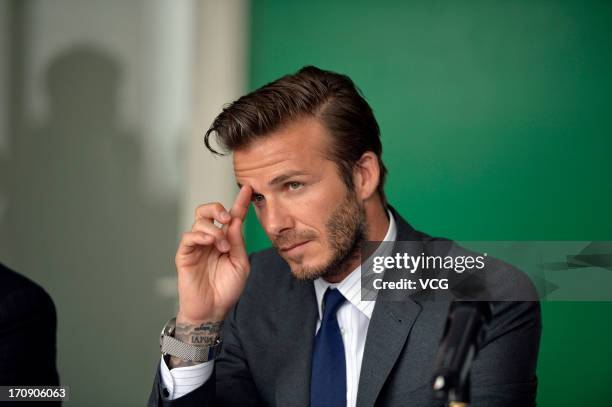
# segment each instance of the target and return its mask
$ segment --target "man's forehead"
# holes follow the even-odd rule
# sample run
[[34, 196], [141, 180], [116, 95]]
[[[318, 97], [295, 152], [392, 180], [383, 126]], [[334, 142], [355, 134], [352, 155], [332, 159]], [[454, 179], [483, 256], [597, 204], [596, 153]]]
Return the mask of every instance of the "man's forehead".
[[323, 159], [321, 156], [295, 153], [296, 152], [279, 151], [271, 154], [256, 157], [246, 156], [234, 155], [234, 171], [236, 179], [239, 183], [243, 179], [248, 179], [269, 184], [274, 184], [279, 177], [288, 178], [292, 176], [305, 175], [309, 175], [319, 170]]
[[236, 175], [248, 173], [260, 170], [277, 171], [282, 168], [291, 167], [297, 170], [306, 169], [314, 165], [318, 165], [322, 160], [326, 159], [326, 148], [329, 141], [325, 132], [325, 128], [316, 119], [312, 118], [297, 121], [267, 135], [254, 140], [246, 146], [236, 149], [233, 153], [233, 164]]

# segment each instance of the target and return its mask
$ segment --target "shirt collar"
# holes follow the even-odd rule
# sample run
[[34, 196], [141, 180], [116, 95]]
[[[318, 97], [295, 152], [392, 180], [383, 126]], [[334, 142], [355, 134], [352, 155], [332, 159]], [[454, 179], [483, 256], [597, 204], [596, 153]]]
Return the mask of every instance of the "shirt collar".
[[[361, 265], [358, 265], [345, 279], [338, 283], [329, 283], [321, 277], [314, 280], [314, 285], [319, 313], [319, 317], [322, 318], [322, 303], [324, 294], [328, 287], [332, 287], [338, 289], [343, 296], [369, 319], [371, 318], [375, 301], [363, 301], [361, 298]], [[397, 234], [397, 227], [392, 213], [388, 209], [387, 211], [389, 218], [389, 227], [383, 241], [395, 241]]]

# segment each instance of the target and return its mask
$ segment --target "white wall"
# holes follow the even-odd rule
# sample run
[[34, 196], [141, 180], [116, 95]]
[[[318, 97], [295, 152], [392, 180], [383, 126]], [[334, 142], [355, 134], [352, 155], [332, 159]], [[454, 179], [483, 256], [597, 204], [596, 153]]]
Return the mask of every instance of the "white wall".
[[[58, 365], [62, 383], [72, 387], [71, 405], [141, 405], [147, 399], [158, 359], [158, 332], [166, 319], [176, 312], [176, 286], [173, 260], [179, 232], [190, 227], [195, 206], [215, 200], [230, 205], [236, 192], [230, 158], [216, 159], [205, 149], [202, 136], [223, 105], [245, 92], [248, 6], [246, 0], [215, 1], [115, 0], [27, 0], [23, 37], [8, 44], [4, 33], [8, 27], [7, 0], [0, 0], [0, 157], [10, 155], [16, 164], [9, 178], [14, 186], [1, 192], [8, 203], [4, 212], [0, 198], [0, 260], [40, 283], [53, 296], [58, 312]], [[25, 120], [19, 133], [9, 130], [6, 74], [8, 47], [18, 43], [25, 50], [23, 99]], [[50, 69], [57, 73], [50, 92], [48, 76]], [[108, 87], [117, 86], [117, 98], [109, 99]], [[107, 68], [102, 72], [97, 72], [91, 61], [98, 61]]]

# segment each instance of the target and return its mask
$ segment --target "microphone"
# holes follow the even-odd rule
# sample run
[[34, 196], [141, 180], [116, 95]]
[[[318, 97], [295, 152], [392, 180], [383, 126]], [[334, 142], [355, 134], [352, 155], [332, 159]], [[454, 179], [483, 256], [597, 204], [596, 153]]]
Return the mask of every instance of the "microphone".
[[490, 303], [483, 301], [452, 301], [443, 336], [438, 349], [435, 372], [432, 381], [433, 389], [437, 398], [446, 400], [457, 406], [466, 406], [469, 401], [469, 374], [472, 362], [484, 337], [484, 325], [489, 322], [491, 315]]

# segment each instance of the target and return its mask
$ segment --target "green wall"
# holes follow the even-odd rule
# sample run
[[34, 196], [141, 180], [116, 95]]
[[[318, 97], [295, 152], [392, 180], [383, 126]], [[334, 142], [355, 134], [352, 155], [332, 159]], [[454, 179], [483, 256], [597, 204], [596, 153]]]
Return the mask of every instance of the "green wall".
[[[612, 103], [609, 98], [612, 88], [612, 3], [482, 1], [484, 2], [267, 1], [252, 2], [250, 81], [252, 89], [309, 63], [348, 74], [359, 85], [374, 110], [381, 126], [384, 149], [383, 158], [389, 169], [388, 199], [415, 227], [428, 233], [460, 240], [612, 240], [612, 159]], [[540, 382], [538, 401], [541, 406], [604, 405], [612, 373], [612, 355], [608, 347], [612, 329], [612, 303], [550, 303], [543, 303], [544, 330], [538, 370]], [[255, 250], [269, 245], [252, 213], [247, 226], [248, 249]]]

